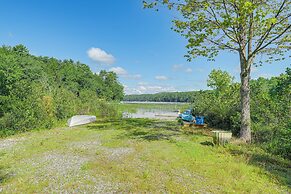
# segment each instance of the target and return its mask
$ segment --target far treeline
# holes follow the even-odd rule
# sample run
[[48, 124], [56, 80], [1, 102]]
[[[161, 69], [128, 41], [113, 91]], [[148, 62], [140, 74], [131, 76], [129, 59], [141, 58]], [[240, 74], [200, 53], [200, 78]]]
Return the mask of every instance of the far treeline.
[[[290, 118], [291, 112], [291, 69], [287, 67], [286, 72], [277, 77], [273, 77], [269, 79], [261, 78], [250, 81], [251, 91], [251, 121], [253, 142], [259, 144], [269, 152], [275, 154], [291, 159], [291, 122]], [[239, 136], [241, 121], [240, 106], [240, 83], [235, 83], [233, 77], [225, 71], [217, 70], [213, 70], [210, 74], [207, 84], [213, 90], [186, 92], [178, 92], [151, 94], [133, 95], [126, 95], [124, 100], [131, 101], [150, 101], [173, 102], [189, 102], [194, 110], [194, 115], [203, 115], [210, 127], [220, 128], [226, 130], [231, 130], [235, 135]]]
[[188, 92], [164, 92], [153, 94], [139, 94], [125, 95], [124, 100], [125, 101], [141, 101], [160, 102], [193, 102], [195, 94], [199, 94], [200, 91], [190, 91]]
[[60, 121], [65, 120], [76, 114], [104, 114], [105, 111], [101, 112], [99, 110], [105, 110], [110, 111], [110, 107], [107, 101], [120, 101], [123, 97], [123, 86], [118, 82], [116, 73], [111, 72], [101, 71], [99, 74], [93, 73], [87, 65], [71, 60], [60, 60], [53, 58], [37, 56], [31, 55], [26, 47], [22, 45], [18, 45], [13, 47], [7, 46], [0, 47], [0, 136], [8, 135], [17, 131], [23, 131], [35, 128], [50, 128]]

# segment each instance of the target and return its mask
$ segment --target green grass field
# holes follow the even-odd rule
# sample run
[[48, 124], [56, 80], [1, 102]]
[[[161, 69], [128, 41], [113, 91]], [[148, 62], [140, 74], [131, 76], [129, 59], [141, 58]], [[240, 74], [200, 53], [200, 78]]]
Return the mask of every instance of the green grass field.
[[125, 119], [108, 121], [101, 120], [89, 125], [71, 128], [66, 127], [49, 130], [33, 131], [20, 134], [0, 140], [0, 193], [108, 193], [112, 192], [123, 193], [244, 193], [290, 193], [290, 161], [272, 157], [258, 148], [235, 145], [231, 145], [224, 147], [213, 146], [207, 129], [201, 130], [184, 131], [176, 122], [166, 122], [143, 119]]

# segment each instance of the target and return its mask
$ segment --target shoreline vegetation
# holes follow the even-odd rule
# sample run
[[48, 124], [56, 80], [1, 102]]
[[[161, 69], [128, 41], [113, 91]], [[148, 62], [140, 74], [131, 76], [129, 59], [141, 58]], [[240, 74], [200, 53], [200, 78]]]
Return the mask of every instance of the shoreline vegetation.
[[124, 95], [123, 92], [123, 86], [119, 82], [116, 73], [103, 70], [98, 73], [92, 72], [89, 66], [72, 60], [60, 60], [51, 57], [35, 56], [30, 54], [28, 49], [23, 45], [17, 45], [13, 47], [7, 46], [0, 47], [0, 136], [8, 136], [17, 133], [34, 129], [49, 129], [57, 126], [64, 121], [77, 114], [91, 114], [105, 117], [107, 113], [114, 117], [114, 108], [109, 103], [122, 100]]

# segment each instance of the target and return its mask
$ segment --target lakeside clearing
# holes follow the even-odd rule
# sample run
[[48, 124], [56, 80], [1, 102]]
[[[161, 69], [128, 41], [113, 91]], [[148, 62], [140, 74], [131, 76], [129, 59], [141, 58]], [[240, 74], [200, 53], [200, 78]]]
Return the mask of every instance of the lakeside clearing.
[[0, 192], [5, 193], [117, 193], [198, 193], [286, 193], [290, 192], [290, 161], [275, 158], [258, 148], [233, 145], [222, 147], [212, 146], [208, 130], [185, 131], [176, 122], [145, 119], [119, 119], [117, 120], [101, 120], [85, 126], [56, 128], [51, 130], [31, 131], [0, 140]]

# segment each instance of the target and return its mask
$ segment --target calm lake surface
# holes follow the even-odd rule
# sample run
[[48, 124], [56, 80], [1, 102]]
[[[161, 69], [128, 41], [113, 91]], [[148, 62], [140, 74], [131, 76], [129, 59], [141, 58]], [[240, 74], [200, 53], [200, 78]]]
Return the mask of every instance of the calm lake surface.
[[127, 104], [130, 107], [134, 107], [135, 112], [129, 111], [124, 111], [123, 113], [123, 117], [126, 118], [148, 118], [152, 119], [171, 120], [176, 120], [179, 114], [179, 111], [184, 111], [185, 108], [182, 107], [188, 107], [189, 104], [185, 103], [177, 103], [169, 102], [171, 103], [163, 102], [123, 102], [123, 104]]
[[178, 111], [174, 112], [175, 111], [165, 111], [157, 109], [146, 109], [138, 108], [136, 112], [134, 113], [124, 112], [123, 115], [124, 118], [148, 118], [155, 119], [170, 120], [174, 120], [176, 119], [178, 115]]

